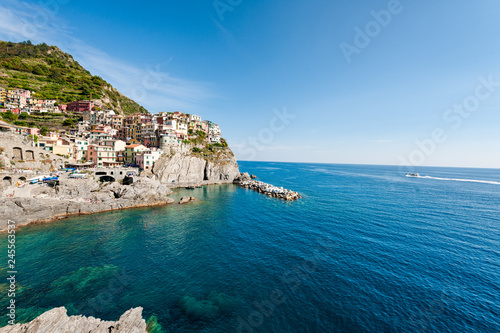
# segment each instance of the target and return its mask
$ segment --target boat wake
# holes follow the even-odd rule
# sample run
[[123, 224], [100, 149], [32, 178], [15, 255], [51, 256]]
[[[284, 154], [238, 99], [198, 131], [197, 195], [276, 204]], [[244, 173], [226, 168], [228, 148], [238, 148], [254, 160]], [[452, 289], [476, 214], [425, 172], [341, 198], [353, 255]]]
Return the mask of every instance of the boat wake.
[[494, 181], [480, 180], [468, 179], [464, 179], [444, 178], [436, 177], [426, 176], [419, 176], [415, 178], [431, 179], [435, 180], [452, 181], [466, 182], [481, 183], [487, 184], [500, 185], [500, 182]]

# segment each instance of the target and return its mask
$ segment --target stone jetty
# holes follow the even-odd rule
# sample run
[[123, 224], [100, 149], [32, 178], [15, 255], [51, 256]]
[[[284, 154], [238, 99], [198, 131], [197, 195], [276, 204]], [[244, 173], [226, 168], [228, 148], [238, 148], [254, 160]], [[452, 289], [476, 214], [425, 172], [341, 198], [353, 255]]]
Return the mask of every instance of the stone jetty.
[[297, 192], [285, 189], [283, 187], [279, 187], [259, 181], [251, 180], [244, 180], [238, 183], [241, 187], [250, 189], [269, 196], [289, 201], [300, 199], [301, 195]]

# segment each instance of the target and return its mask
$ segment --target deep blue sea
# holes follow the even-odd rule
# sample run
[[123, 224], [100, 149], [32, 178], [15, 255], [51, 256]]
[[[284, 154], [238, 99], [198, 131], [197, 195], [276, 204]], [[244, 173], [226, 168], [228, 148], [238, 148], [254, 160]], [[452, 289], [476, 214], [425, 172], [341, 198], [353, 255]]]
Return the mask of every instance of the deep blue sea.
[[[304, 198], [295, 202], [284, 202], [233, 185], [211, 186], [194, 190], [179, 190], [172, 196], [191, 195], [201, 200], [191, 204], [121, 211], [73, 218], [47, 224], [18, 228], [16, 258], [19, 288], [16, 299], [18, 320], [28, 320], [52, 307], [65, 306], [70, 314], [92, 315], [107, 320], [115, 320], [129, 308], [141, 306], [153, 332], [500, 332], [500, 169], [421, 168], [417, 170], [424, 178], [409, 178], [396, 166], [378, 166], [240, 162], [241, 170], [257, 174], [260, 180], [300, 192]], [[4, 233], [0, 239], [2, 277], [7, 275], [7, 237]], [[2, 326], [6, 324], [7, 287], [5, 279], [1, 287]]]

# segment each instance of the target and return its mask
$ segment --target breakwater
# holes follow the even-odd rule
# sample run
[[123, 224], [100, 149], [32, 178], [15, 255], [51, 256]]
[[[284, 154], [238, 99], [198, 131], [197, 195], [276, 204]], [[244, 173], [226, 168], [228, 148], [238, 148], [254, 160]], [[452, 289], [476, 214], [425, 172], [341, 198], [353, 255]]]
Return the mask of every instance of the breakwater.
[[297, 192], [293, 191], [259, 181], [251, 180], [240, 181], [239, 184], [241, 187], [246, 188], [262, 193], [271, 197], [279, 198], [285, 200], [290, 201], [299, 199], [302, 196]]

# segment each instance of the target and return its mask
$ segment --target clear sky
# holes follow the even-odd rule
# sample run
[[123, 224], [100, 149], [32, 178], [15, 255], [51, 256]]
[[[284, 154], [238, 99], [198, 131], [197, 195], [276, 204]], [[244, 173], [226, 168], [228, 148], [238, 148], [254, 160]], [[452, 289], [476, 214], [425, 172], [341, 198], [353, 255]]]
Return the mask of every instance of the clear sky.
[[69, 53], [95, 75], [99, 75], [152, 112], [177, 110], [197, 114], [220, 124], [225, 137], [240, 160], [292, 161], [305, 162], [432, 165], [443, 166], [500, 167], [500, 20], [500, 2], [493, 0], [467, 1], [367, 0], [338, 1], [324, 0], [305, 1], [293, 0], [256, 1], [242, 0], [193, 1], [156, 1], [152, 4], [133, 1], [56, 0], [26, 1], [3, 0], [0, 4], [0, 40], [43, 42], [57, 46]]

